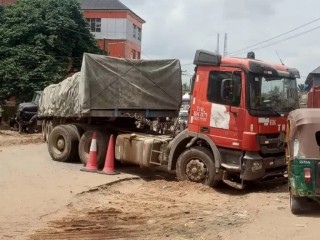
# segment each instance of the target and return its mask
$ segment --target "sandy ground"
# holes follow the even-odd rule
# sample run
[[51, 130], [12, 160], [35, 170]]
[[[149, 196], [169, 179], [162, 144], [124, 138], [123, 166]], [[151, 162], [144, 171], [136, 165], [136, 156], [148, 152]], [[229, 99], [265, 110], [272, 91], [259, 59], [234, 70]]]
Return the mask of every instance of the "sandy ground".
[[[132, 175], [124, 173], [120, 175], [110, 176], [81, 172], [80, 170], [83, 166], [80, 164], [69, 164], [52, 161], [48, 153], [46, 144], [42, 143], [22, 145], [20, 140], [18, 135], [0, 135], [0, 142], [9, 139], [14, 144], [11, 146], [4, 146], [0, 145], [0, 239], [25, 239], [29, 232], [40, 227], [45, 223], [44, 218], [70, 203], [73, 199], [77, 198], [77, 194], [107, 183], [113, 182], [119, 180], [133, 177]], [[38, 138], [38, 135], [30, 135], [31, 143]], [[27, 135], [22, 135], [23, 142], [27, 144]], [[5, 141], [8, 145], [10, 141]], [[16, 142], [20, 142], [17, 146]], [[14, 137], [18, 139], [13, 140]]]
[[[0, 147], [0, 210], [0, 239], [171, 239], [175, 240], [196, 239], [215, 239], [222, 240], [227, 239], [236, 240], [241, 239], [319, 239], [318, 235], [320, 211], [319, 204], [310, 204], [304, 215], [298, 216], [292, 215], [289, 209], [289, 197], [286, 183], [251, 184], [244, 190], [240, 191], [225, 187], [215, 190], [202, 185], [188, 182], [177, 182], [174, 175], [155, 170], [151, 171], [144, 169], [125, 167], [120, 168], [121, 175], [113, 179], [94, 174], [83, 174], [79, 171], [80, 165], [76, 164], [57, 163], [50, 160], [46, 150], [46, 144], [35, 144]], [[125, 176], [139, 178], [131, 181]]]
[[3, 147], [15, 145], [20, 145], [36, 143], [42, 143], [41, 134], [28, 134], [26, 133], [20, 134], [16, 131], [4, 130], [0, 130], [0, 147]]
[[286, 191], [286, 184], [277, 184], [255, 185], [246, 190], [241, 192], [227, 188], [223, 188], [219, 191], [194, 183], [163, 180], [133, 180], [102, 188], [97, 191], [81, 195], [73, 202], [67, 206], [68, 215], [64, 208], [48, 222], [48, 227], [37, 231], [30, 239], [209, 239], [289, 239], [317, 239], [319, 220], [320, 212], [318, 207], [313, 205], [306, 215], [299, 217], [293, 216], [290, 212], [288, 206], [288, 195]]

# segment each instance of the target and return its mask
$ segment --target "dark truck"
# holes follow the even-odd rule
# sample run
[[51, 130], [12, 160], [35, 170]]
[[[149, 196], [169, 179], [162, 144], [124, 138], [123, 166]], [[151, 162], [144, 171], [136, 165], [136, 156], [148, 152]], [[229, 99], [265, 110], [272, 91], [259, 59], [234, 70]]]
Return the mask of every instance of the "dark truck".
[[42, 92], [40, 91], [36, 91], [31, 102], [27, 102], [21, 103], [18, 106], [17, 111], [15, 117], [10, 120], [10, 125], [11, 129], [16, 130], [20, 132], [35, 133], [39, 132], [42, 129], [38, 127], [37, 122], [37, 115], [39, 100]]

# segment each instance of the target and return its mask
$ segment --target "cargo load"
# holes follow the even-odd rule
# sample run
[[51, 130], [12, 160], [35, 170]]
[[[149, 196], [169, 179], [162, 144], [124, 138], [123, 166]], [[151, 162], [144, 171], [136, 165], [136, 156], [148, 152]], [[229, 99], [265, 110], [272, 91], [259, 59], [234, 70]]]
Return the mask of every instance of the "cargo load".
[[85, 53], [83, 59], [81, 71], [57, 84], [53, 84], [45, 88], [39, 103], [38, 117], [84, 117], [88, 116], [115, 117], [121, 117], [121, 111], [139, 111], [143, 112], [145, 116], [165, 117], [172, 114], [177, 116], [179, 111], [182, 99], [181, 67], [179, 60], [172, 59], [168, 60], [132, 60], [116, 58], [100, 55], [89, 54]]

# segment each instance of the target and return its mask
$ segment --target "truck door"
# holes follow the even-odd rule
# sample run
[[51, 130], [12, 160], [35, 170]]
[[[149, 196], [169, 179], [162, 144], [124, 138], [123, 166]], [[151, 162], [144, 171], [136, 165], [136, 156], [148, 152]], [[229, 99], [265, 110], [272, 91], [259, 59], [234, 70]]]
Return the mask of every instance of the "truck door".
[[200, 73], [199, 77], [201, 81], [199, 97], [194, 101], [194, 105], [192, 108], [190, 121], [198, 125], [198, 131], [203, 134], [209, 135], [216, 145], [229, 148], [241, 149], [242, 135], [244, 128], [244, 118], [245, 114], [244, 109], [244, 85], [245, 74], [241, 69], [228, 67], [228, 68], [219, 67], [214, 70]]

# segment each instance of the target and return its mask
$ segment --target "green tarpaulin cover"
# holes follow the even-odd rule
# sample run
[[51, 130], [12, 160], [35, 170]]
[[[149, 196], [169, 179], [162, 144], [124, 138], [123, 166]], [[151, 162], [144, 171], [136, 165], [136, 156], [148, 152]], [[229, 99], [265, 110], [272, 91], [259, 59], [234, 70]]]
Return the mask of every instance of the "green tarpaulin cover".
[[84, 115], [89, 116], [91, 110], [110, 110], [117, 109], [158, 110], [162, 111], [173, 110], [179, 110], [182, 99], [181, 69], [179, 60], [134, 60], [122, 59], [85, 53], [83, 59], [81, 71], [66, 79], [58, 84], [54, 84], [49, 86], [44, 89], [39, 105], [38, 117], [48, 116], [63, 117], [80, 117]]

